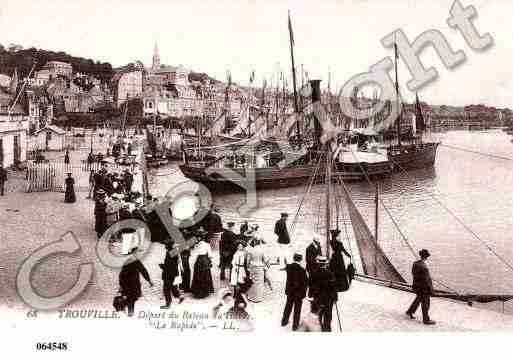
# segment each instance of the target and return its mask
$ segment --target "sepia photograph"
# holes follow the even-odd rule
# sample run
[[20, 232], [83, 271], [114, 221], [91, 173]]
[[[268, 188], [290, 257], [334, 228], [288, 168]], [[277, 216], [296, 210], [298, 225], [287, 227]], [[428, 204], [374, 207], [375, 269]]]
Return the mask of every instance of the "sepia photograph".
[[257, 0], [16, 0], [3, 0], [0, 9], [0, 334], [13, 353], [90, 355], [144, 355], [175, 342], [190, 356], [196, 348], [210, 355], [259, 355], [261, 349], [285, 357], [321, 357], [315, 348], [345, 347], [341, 355], [433, 355], [475, 355], [470, 346], [500, 348], [488, 342], [513, 332], [513, 198], [508, 189], [513, 180], [513, 3], [506, 0]]

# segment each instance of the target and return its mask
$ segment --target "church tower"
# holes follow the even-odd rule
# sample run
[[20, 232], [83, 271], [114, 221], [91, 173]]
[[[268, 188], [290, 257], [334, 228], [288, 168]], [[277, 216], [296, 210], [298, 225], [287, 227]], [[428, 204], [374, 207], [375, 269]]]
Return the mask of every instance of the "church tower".
[[159, 69], [160, 67], [160, 58], [158, 49], [157, 42], [155, 42], [154, 52], [152, 62], [152, 69], [155, 70]]

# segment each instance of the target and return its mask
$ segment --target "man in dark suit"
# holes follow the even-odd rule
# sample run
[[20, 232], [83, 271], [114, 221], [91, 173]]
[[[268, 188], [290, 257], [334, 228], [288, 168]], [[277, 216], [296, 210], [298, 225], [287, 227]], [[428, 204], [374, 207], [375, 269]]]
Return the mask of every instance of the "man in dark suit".
[[329, 263], [327, 258], [323, 256], [319, 256], [316, 260], [318, 264], [318, 269], [313, 274], [311, 281], [311, 290], [314, 299], [320, 306], [319, 319], [320, 317], [321, 327], [323, 332], [331, 332], [331, 326], [333, 307], [338, 299], [338, 294], [336, 286], [336, 279], [334, 274], [329, 269]]
[[433, 285], [427, 265], [425, 263], [430, 254], [425, 248], [418, 252], [421, 259], [414, 262], [412, 268], [412, 273], [413, 279], [412, 290], [416, 293], [416, 297], [406, 313], [411, 319], [415, 319], [414, 314], [418, 308], [420, 303], [422, 308], [423, 323], [427, 325], [433, 325], [437, 323], [429, 318], [430, 297], [433, 293]]
[[290, 239], [287, 227], [286, 221], [288, 217], [288, 213], [281, 213], [281, 218], [275, 223], [275, 227], [274, 231], [275, 233], [278, 237], [278, 243], [288, 245], [286, 244], [290, 244]]
[[312, 298], [311, 286], [311, 282], [313, 275], [313, 273], [317, 270], [318, 266], [316, 260], [318, 256], [322, 255], [322, 252], [320, 244], [320, 236], [314, 233], [314, 237], [312, 242], [306, 249], [306, 270], [310, 279], [310, 288], [308, 296]]
[[287, 295], [287, 299], [283, 314], [281, 326], [287, 326], [292, 309], [294, 308], [294, 313], [292, 331], [297, 331], [299, 324], [302, 305], [302, 302], [305, 297], [308, 284], [308, 278], [305, 269], [300, 264], [303, 255], [295, 253], [293, 257], [294, 262], [286, 266], [287, 275], [285, 293]]
[[170, 307], [172, 300], [172, 296], [179, 299], [180, 304], [184, 299], [184, 297], [180, 291], [179, 292], [178, 286], [175, 282], [176, 277], [180, 277], [180, 271], [179, 256], [172, 255], [172, 250], [176, 248], [174, 242], [167, 242], [165, 245], [166, 251], [164, 263], [160, 265], [162, 272], [163, 288], [163, 292], [165, 300], [165, 304], [159, 308], [163, 309], [167, 309]]
[[220, 280], [226, 280], [225, 273], [225, 269], [231, 269], [232, 265], [232, 260], [237, 248], [236, 247], [237, 238], [235, 233], [233, 231], [235, 224], [234, 222], [227, 222], [227, 229], [223, 233], [221, 237], [220, 246]]

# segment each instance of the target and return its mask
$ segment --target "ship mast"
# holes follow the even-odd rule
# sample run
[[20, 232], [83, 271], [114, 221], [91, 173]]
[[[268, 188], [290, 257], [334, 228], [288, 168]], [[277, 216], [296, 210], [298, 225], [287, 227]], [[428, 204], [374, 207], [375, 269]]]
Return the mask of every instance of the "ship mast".
[[[326, 227], [326, 255], [329, 259], [330, 251], [330, 237], [331, 215], [330, 201], [331, 191], [331, 174], [332, 156], [330, 148], [330, 142], [324, 144], [324, 150], [326, 154], [325, 176], [326, 192], [326, 199], [325, 197], [326, 205], [325, 213]], [[320, 84], [321, 80], [311, 80], [310, 82], [312, 90], [312, 96], [311, 94], [312, 103], [321, 104], [321, 97]], [[314, 114], [315, 119], [314, 121], [316, 142], [319, 146], [320, 142], [320, 138], [322, 134], [319, 120]]]
[[[293, 47], [294, 49], [294, 40], [293, 36], [292, 25], [290, 15], [290, 9], [288, 15], [288, 25], [289, 31], [290, 47], [291, 59], [292, 75], [293, 83], [294, 101], [294, 105], [295, 113], [298, 114], [299, 112], [298, 98], [297, 93], [296, 74], [295, 69], [294, 52]], [[299, 121], [296, 121], [296, 133], [298, 142], [300, 142], [300, 125]]]
[[394, 43], [395, 59], [395, 77], [396, 99], [396, 103], [398, 112], [398, 116], [396, 122], [396, 128], [397, 134], [398, 146], [401, 146], [401, 132], [402, 112], [402, 107], [400, 110], [399, 105], [399, 95], [398, 74], [398, 68], [397, 64], [398, 60], [398, 54], [397, 45], [398, 44]]

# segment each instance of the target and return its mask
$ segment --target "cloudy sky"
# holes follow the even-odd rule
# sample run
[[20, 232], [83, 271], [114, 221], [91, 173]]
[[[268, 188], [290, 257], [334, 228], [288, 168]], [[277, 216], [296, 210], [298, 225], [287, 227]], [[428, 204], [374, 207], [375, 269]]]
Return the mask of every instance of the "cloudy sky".
[[[342, 86], [351, 76], [368, 70], [370, 66], [387, 56], [393, 57], [392, 50], [382, 47], [380, 39], [399, 28], [403, 29], [411, 41], [425, 30], [436, 29], [442, 32], [455, 50], [463, 49], [467, 58], [466, 62], [453, 70], [446, 70], [433, 49], [428, 48], [423, 51], [421, 57], [427, 67], [433, 66], [439, 71], [439, 78], [418, 93], [428, 103], [461, 105], [475, 103], [513, 107], [513, 28], [511, 21], [513, 2], [506, 0], [462, 0], [463, 6], [474, 5], [478, 13], [474, 23], [481, 34], [490, 33], [494, 40], [494, 46], [483, 52], [475, 52], [469, 48], [459, 33], [445, 24], [453, 1], [439, 0], [319, 0], [315, 1], [190, 0], [3, 0], [0, 6], [0, 44], [16, 43], [23, 46], [48, 49], [108, 62], [118, 66], [137, 60], [150, 65], [155, 42], [158, 42], [162, 63], [185, 66], [194, 70], [206, 72], [224, 81], [227, 69], [231, 70], [234, 82], [248, 84], [250, 71], [255, 68], [258, 84], [265, 77], [271, 82], [279, 69], [290, 71], [287, 22], [287, 10], [291, 11], [294, 31], [297, 69], [302, 63], [312, 77], [322, 78], [327, 85], [328, 71], [332, 72], [332, 86]], [[402, 86], [412, 77], [402, 63], [399, 69]], [[411, 99], [413, 95], [404, 90], [406, 99]]]

